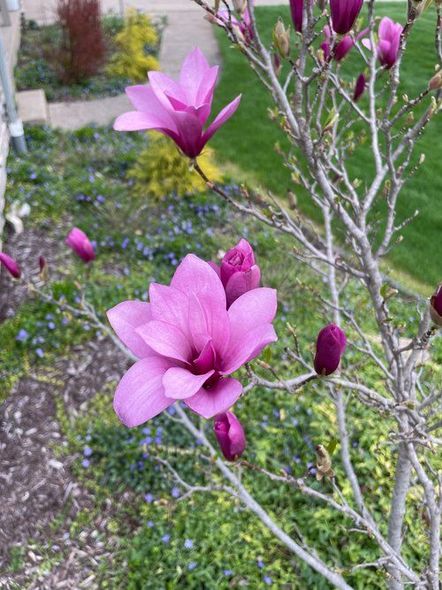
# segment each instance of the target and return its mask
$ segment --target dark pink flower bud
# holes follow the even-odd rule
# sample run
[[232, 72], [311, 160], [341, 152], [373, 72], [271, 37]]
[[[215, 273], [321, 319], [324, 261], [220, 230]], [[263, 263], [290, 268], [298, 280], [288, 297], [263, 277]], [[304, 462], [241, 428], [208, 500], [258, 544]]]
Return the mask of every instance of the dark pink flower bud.
[[314, 361], [314, 367], [316, 372], [320, 375], [330, 375], [338, 368], [341, 358], [344, 353], [346, 345], [346, 337], [344, 333], [339, 327], [334, 324], [329, 324], [319, 332], [316, 344], [316, 353]]
[[255, 258], [253, 250], [251, 246], [247, 240], [241, 239], [237, 245], [226, 253], [221, 263], [220, 270], [220, 277], [226, 291], [227, 305], [229, 306], [238, 298], [246, 292], [259, 287], [261, 274], [259, 266], [255, 262]]
[[358, 77], [355, 86], [354, 90], [353, 99], [356, 103], [365, 91], [366, 84], [366, 80], [365, 75], [361, 73]]
[[438, 287], [433, 295], [430, 300], [430, 314], [433, 321], [437, 326], [442, 326], [442, 284], [438, 286]]
[[350, 31], [355, 21], [358, 16], [364, 0], [330, 0], [331, 17], [333, 30], [337, 33], [344, 35]]
[[45, 269], [47, 265], [47, 261], [46, 261], [45, 257], [41, 256], [39, 258], [39, 265], [40, 273], [42, 273]]
[[19, 266], [17, 262], [5, 253], [0, 252], [0, 262], [13, 277], [17, 279], [21, 277], [21, 271]]
[[85, 233], [78, 228], [74, 227], [67, 236], [66, 240], [66, 244], [86, 263], [88, 263], [95, 259], [95, 253], [92, 245], [89, 239]]
[[303, 18], [303, 0], [290, 0], [291, 15], [294, 27], [297, 32], [302, 32]]
[[401, 36], [403, 29], [402, 25], [393, 21], [389, 17], [385, 17], [380, 21], [378, 33], [379, 39], [377, 47], [377, 55], [380, 62], [386, 69], [390, 69], [395, 63], [399, 54]]
[[229, 461], [234, 461], [240, 457], [244, 451], [246, 444], [245, 434], [242, 426], [237, 417], [232, 412], [228, 411], [214, 417], [214, 432], [224, 457]]

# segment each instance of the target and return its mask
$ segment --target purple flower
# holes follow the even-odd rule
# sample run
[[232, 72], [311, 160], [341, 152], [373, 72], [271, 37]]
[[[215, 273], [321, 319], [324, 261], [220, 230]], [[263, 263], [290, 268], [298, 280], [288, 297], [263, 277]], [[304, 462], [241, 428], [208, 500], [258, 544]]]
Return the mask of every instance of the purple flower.
[[442, 284], [438, 286], [438, 287], [433, 295], [430, 300], [430, 314], [433, 321], [437, 326], [442, 326]]
[[177, 400], [181, 400], [195, 412], [207, 419], [225, 411], [235, 403], [242, 391], [242, 384], [229, 376], [245, 363], [259, 355], [265, 346], [277, 339], [272, 323], [276, 312], [276, 290], [261, 288], [245, 293], [227, 309], [225, 292], [221, 281], [210, 265], [193, 254], [188, 254], [177, 268], [170, 285], [151, 284], [149, 292], [150, 303], [138, 301], [125, 301], [108, 311], [108, 319], [120, 339], [140, 360], [132, 366], [119, 383], [114, 400], [114, 408], [121, 421], [128, 427], [137, 426], [162, 412]]
[[84, 457], [90, 457], [93, 453], [93, 451], [89, 446], [85, 446], [83, 452]]
[[197, 48], [187, 56], [182, 66], [178, 83], [161, 72], [151, 71], [148, 74], [150, 85], [137, 85], [126, 88], [126, 93], [136, 110], [120, 115], [113, 124], [116, 131], [155, 130], [172, 138], [185, 155], [191, 158], [197, 158], [206, 144], [216, 132], [234, 113], [239, 105], [241, 96], [239, 96], [223, 109], [206, 130], [204, 127], [210, 115], [215, 87], [218, 75], [218, 66], [210, 67], [202, 52]]
[[4, 266], [11, 276], [17, 279], [21, 277], [21, 271], [19, 266], [17, 262], [12, 258], [8, 255], [0, 251], [0, 265]]
[[314, 361], [314, 367], [316, 372], [320, 375], [331, 375], [338, 367], [346, 346], [346, 337], [344, 333], [339, 327], [334, 324], [329, 324], [319, 332], [316, 344], [316, 353]]
[[68, 235], [66, 239], [66, 243], [85, 263], [89, 263], [95, 259], [95, 254], [94, 249], [87, 235], [83, 231], [76, 227], [74, 227]]
[[259, 267], [255, 262], [255, 258], [253, 249], [247, 240], [241, 239], [236, 246], [229, 250], [224, 256], [219, 267], [214, 263], [209, 263], [219, 275], [226, 291], [227, 305], [228, 307], [239, 297], [248, 291], [258, 288], [260, 284], [261, 273]]
[[193, 547], [193, 541], [190, 539], [186, 539], [184, 543], [184, 547], [187, 549], [192, 549]]
[[172, 497], [177, 498], [179, 498], [181, 494], [180, 489], [176, 486], [172, 488], [171, 493]]
[[170, 534], [167, 534], [163, 535], [161, 539], [164, 544], [168, 544], [170, 540], [171, 537]]
[[145, 501], [150, 504], [151, 503], [154, 501], [154, 497], [153, 494], [149, 493], [146, 493], [144, 497]]
[[296, 32], [302, 32], [303, 18], [303, 0], [290, 0], [290, 5], [291, 15], [294, 27]]
[[395, 22], [388, 17], [384, 17], [380, 22], [378, 31], [379, 39], [377, 47], [377, 55], [380, 62], [386, 69], [390, 69], [395, 63], [398, 57], [400, 45], [400, 41], [403, 28], [401, 24]]
[[84, 468], [88, 468], [90, 465], [90, 461], [87, 459], [83, 459], [82, 461], [82, 465]]
[[355, 86], [354, 90], [353, 99], [356, 103], [357, 102], [364, 92], [366, 87], [366, 80], [365, 75], [361, 73], [358, 77]]
[[268, 585], [271, 585], [272, 583], [272, 578], [269, 576], [264, 576], [263, 579], [264, 583]]
[[362, 7], [363, 0], [330, 0], [331, 19], [333, 30], [337, 33], [344, 35], [350, 31]]
[[241, 456], [244, 451], [246, 444], [245, 434], [241, 423], [233, 413], [229, 411], [216, 416], [214, 422], [214, 432], [224, 457], [229, 461], [234, 461]]
[[16, 340], [19, 342], [24, 342], [28, 339], [29, 335], [29, 334], [24, 328], [20, 329], [16, 337]]
[[197, 563], [193, 561], [189, 563], [187, 567], [188, 570], [191, 571], [197, 567]]
[[41, 348], [37, 348], [35, 351], [36, 355], [40, 358], [43, 358], [44, 356], [44, 352]]
[[[338, 62], [345, 58], [356, 42], [366, 34], [368, 29], [363, 29], [355, 38], [350, 35], [346, 35], [334, 46], [333, 58]], [[323, 28], [324, 41], [321, 45], [324, 54], [324, 58], [326, 61], [330, 59], [331, 55], [331, 48], [332, 32], [329, 26], [327, 25]]]

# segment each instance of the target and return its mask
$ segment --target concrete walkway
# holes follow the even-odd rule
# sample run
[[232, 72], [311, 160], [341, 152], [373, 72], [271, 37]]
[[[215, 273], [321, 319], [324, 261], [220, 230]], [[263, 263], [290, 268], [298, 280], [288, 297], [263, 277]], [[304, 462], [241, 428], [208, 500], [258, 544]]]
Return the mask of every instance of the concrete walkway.
[[[184, 58], [195, 46], [199, 46], [211, 64], [219, 63], [218, 48], [212, 25], [204, 18], [204, 11], [191, 0], [124, 0], [102, 0], [101, 4], [103, 13], [109, 12], [120, 13], [122, 5], [125, 9], [132, 7], [146, 12], [154, 16], [166, 17], [167, 21], [163, 34], [159, 57], [161, 70], [173, 77], [177, 76]], [[68, 130], [76, 129], [90, 124], [107, 125], [113, 122], [117, 116], [132, 108], [124, 94], [116, 97], [85, 101], [52, 103], [48, 105], [49, 122], [52, 126]], [[22, 0], [26, 18], [34, 20], [41, 24], [50, 24], [56, 20], [56, 0]], [[255, 0], [255, 5], [274, 5], [287, 4], [287, 0]]]

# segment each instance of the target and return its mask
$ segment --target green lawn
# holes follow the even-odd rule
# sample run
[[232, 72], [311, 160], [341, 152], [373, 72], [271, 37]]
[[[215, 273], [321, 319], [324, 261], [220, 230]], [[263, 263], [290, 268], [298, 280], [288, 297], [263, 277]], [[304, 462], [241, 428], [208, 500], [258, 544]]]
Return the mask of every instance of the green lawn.
[[[241, 54], [232, 47], [221, 30], [218, 33], [223, 61], [223, 75], [216, 97], [216, 107], [220, 107], [240, 92], [244, 95], [241, 106], [232, 120], [214, 139], [213, 144], [222, 160], [226, 162], [234, 162], [246, 179], [252, 179], [282, 196], [289, 190], [295, 188], [290, 179], [290, 172], [284, 167], [281, 156], [273, 149], [276, 143], [286, 147], [286, 141], [277, 124], [270, 121], [267, 115], [267, 109], [272, 102]], [[390, 261], [397, 270], [409, 275], [418, 282], [430, 285], [442, 280], [441, 257], [435, 256], [442, 226], [442, 210], [436, 206], [442, 191], [441, 138], [442, 122], [439, 114], [420, 141], [416, 154], [426, 153], [425, 164], [403, 189], [399, 204], [399, 215], [403, 219], [419, 208], [420, 216], [403, 232], [405, 240], [391, 252]], [[424, 88], [434, 72], [435, 57], [434, 46], [434, 12], [431, 8], [416, 24], [410, 39], [408, 50], [403, 63], [403, 92], [412, 97]], [[290, 21], [288, 6], [257, 8], [258, 20], [268, 39], [272, 28], [278, 17], [282, 16], [287, 25]], [[356, 160], [352, 164], [352, 171], [355, 177], [364, 178], [370, 158], [368, 145], [358, 147]], [[377, 6], [378, 15], [388, 15], [399, 22], [405, 19], [405, 4], [383, 3]], [[361, 71], [362, 63], [355, 51], [342, 65], [342, 73], [349, 81]], [[300, 194], [299, 199], [301, 208], [310, 216], [316, 215], [305, 195]], [[363, 98], [360, 106], [367, 107]]]

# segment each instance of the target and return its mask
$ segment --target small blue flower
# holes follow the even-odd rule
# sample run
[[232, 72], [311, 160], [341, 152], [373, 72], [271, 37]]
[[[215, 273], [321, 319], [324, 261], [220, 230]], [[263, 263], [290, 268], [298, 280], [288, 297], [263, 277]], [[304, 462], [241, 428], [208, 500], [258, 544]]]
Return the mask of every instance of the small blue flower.
[[154, 501], [154, 496], [150, 493], [146, 493], [144, 497], [145, 501], [150, 504], [151, 503]]
[[184, 547], [187, 549], [192, 549], [193, 547], [193, 541], [190, 539], [186, 539], [184, 543]]
[[188, 566], [187, 565], [189, 571], [191, 571], [197, 567], [197, 563], [193, 561], [189, 563]]
[[175, 487], [172, 488], [171, 493], [172, 497], [176, 498], [180, 497], [181, 493], [179, 488], [175, 486]]
[[87, 447], [84, 447], [83, 454], [85, 457], [90, 457], [92, 455], [93, 451], [89, 446], [85, 446]]
[[43, 358], [44, 356], [44, 352], [41, 348], [37, 348], [35, 351], [36, 355], [40, 358]]
[[82, 461], [82, 465], [84, 468], [88, 468], [90, 465], [90, 461], [87, 459], [83, 459]]
[[147, 521], [147, 524], [148, 528], [153, 528], [154, 526], [154, 522], [152, 520], [148, 520], [150, 521]]
[[20, 329], [16, 337], [16, 340], [20, 342], [24, 342], [28, 339], [29, 335], [29, 333], [24, 329]]
[[223, 575], [227, 577], [231, 577], [233, 575], [233, 571], [229, 569], [224, 569], [223, 571]]
[[164, 544], [168, 544], [170, 540], [170, 534], [166, 534], [164, 535], [163, 535], [161, 539]]
[[262, 569], [266, 566], [265, 565], [262, 559], [258, 559], [257, 562], [258, 567], [261, 569]]
[[271, 585], [272, 583], [272, 578], [269, 576], [264, 576], [263, 579], [264, 583], [268, 585]]

